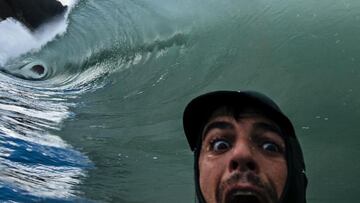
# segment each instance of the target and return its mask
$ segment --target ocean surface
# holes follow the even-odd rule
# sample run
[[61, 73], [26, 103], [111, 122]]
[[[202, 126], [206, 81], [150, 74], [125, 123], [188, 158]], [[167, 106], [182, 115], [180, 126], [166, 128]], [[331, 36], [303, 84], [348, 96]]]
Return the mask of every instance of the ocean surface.
[[[187, 102], [199, 94], [214, 90], [255, 90], [265, 93], [275, 100], [293, 121], [304, 152], [309, 180], [307, 203], [352, 203], [357, 201], [360, 190], [360, 26], [360, 0], [318, 0], [314, 1], [264, 0], [245, 1], [233, 0], [224, 1], [206, 0], [100, 0], [61, 1], [70, 7], [66, 14], [31, 32], [11, 18], [0, 23], [0, 202], [113, 202], [136, 203], [159, 202], [195, 202], [192, 165], [193, 159], [182, 130], [182, 113]], [[38, 73], [32, 69], [35, 64], [46, 68]]]

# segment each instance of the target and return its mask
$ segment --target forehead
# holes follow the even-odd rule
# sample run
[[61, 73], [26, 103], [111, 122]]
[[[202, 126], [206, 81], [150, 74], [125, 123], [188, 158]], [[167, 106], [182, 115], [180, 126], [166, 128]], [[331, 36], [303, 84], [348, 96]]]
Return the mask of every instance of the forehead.
[[226, 106], [222, 106], [213, 111], [210, 117], [205, 125], [203, 129], [203, 136], [207, 129], [212, 123], [220, 121], [226, 122], [230, 122], [234, 121], [238, 122], [244, 120], [248, 121], [251, 123], [264, 124], [272, 131], [276, 132], [280, 135], [282, 135], [281, 130], [281, 129], [277, 123], [270, 119], [262, 112], [260, 110], [249, 107], [238, 109], [232, 107]]
[[245, 118], [253, 118], [257, 120], [261, 120], [266, 121], [275, 125], [277, 125], [274, 121], [268, 118], [260, 109], [256, 109], [252, 107], [238, 107], [238, 108], [230, 106], [221, 106], [214, 110], [208, 120], [207, 123], [211, 122], [216, 119], [228, 117], [233, 119], [238, 120]]
[[237, 117], [230, 115], [219, 115], [215, 117], [213, 117], [206, 123], [205, 127], [212, 123], [217, 122], [227, 122], [232, 123], [230, 122], [244, 123], [244, 122], [252, 124], [255, 123], [266, 123], [270, 125], [273, 125], [277, 127], [279, 126], [274, 122], [271, 120], [267, 118], [262, 115], [256, 114], [243, 114]]

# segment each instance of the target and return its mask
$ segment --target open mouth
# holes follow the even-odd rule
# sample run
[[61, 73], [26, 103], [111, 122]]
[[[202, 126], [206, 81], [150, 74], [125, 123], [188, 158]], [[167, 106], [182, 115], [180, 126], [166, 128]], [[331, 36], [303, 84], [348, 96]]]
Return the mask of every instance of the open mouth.
[[264, 201], [262, 201], [260, 197], [256, 192], [252, 191], [237, 190], [233, 190], [227, 195], [225, 203], [264, 203]]

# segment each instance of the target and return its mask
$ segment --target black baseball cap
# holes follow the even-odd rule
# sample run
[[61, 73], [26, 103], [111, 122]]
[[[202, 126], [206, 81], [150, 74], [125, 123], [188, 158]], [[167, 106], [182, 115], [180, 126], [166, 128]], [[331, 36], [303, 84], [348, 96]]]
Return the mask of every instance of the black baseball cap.
[[183, 116], [183, 126], [187, 140], [192, 151], [196, 150], [197, 143], [200, 139], [203, 129], [213, 112], [220, 107], [225, 106], [240, 107], [250, 107], [260, 111], [264, 116], [273, 121], [279, 126], [284, 136], [295, 137], [294, 127], [286, 115], [282, 113], [280, 109], [275, 102], [265, 95], [261, 93], [253, 91], [215, 91], [201, 95], [193, 99], [185, 108]]

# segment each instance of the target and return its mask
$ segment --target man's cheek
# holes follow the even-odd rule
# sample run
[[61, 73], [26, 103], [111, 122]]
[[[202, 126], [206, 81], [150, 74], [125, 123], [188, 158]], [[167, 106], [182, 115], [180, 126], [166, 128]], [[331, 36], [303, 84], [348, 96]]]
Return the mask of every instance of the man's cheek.
[[200, 188], [203, 195], [206, 201], [209, 203], [216, 202], [214, 201], [215, 197], [216, 183], [217, 178], [216, 171], [213, 166], [213, 165], [208, 163], [200, 162], [201, 163], [202, 163], [200, 167], [199, 168], [200, 174], [199, 179], [200, 177]]

